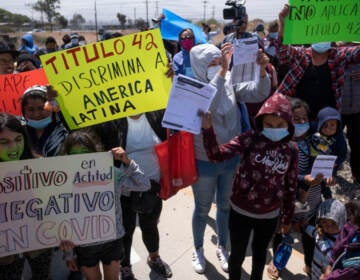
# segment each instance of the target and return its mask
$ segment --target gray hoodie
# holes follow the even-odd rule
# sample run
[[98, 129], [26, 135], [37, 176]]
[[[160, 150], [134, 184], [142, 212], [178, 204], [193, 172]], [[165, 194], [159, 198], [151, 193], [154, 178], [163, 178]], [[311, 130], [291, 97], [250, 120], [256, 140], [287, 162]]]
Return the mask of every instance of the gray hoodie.
[[[208, 83], [216, 87], [217, 91], [210, 108], [214, 130], [219, 144], [226, 143], [241, 132], [241, 117], [237, 102], [261, 102], [269, 95], [270, 89], [270, 80], [268, 76], [259, 79], [258, 83], [253, 81], [231, 84], [230, 73], [229, 71], [224, 79], [217, 74], [210, 82], [207, 77], [207, 72], [208, 66], [213, 59], [217, 57], [221, 57], [221, 50], [212, 44], [202, 44], [193, 47], [190, 52], [190, 59], [193, 73], [197, 80]], [[200, 160], [209, 161], [203, 145], [202, 136], [202, 132], [198, 135], [194, 135], [195, 157]]]
[[345, 224], [347, 219], [346, 214], [346, 209], [344, 205], [338, 200], [334, 199], [327, 199], [321, 203], [318, 209], [317, 219], [319, 219], [323, 218], [333, 220], [337, 225], [339, 229], [340, 231], [344, 225]]

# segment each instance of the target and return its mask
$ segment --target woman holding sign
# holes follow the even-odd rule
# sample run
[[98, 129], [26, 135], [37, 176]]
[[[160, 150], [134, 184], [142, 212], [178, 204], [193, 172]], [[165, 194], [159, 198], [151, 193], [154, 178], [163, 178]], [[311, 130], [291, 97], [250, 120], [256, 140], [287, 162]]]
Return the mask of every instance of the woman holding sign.
[[160, 236], [158, 228], [158, 224], [162, 209], [162, 201], [158, 195], [160, 187], [160, 169], [157, 157], [155, 153], [154, 146], [166, 140], [166, 129], [161, 126], [161, 122], [164, 114], [164, 110], [159, 110], [120, 119], [110, 122], [104, 123], [96, 127], [98, 135], [101, 137], [106, 149], [110, 149], [114, 147], [121, 146], [127, 151], [128, 155], [138, 163], [152, 187], [148, 194], [148, 205], [147, 209], [140, 209], [136, 205], [137, 200], [130, 191], [124, 191], [121, 196], [121, 203], [125, 233], [123, 240], [125, 252], [124, 258], [121, 262], [121, 279], [126, 280], [134, 280], [135, 277], [132, 271], [131, 260], [130, 258], [134, 232], [138, 215], [143, 242], [148, 252], [147, 264], [155, 272], [166, 278], [170, 278], [172, 275], [171, 267], [161, 258], [159, 253], [160, 245]]
[[[32, 158], [30, 146], [27, 140], [27, 135], [24, 128], [16, 117], [5, 113], [0, 113], [0, 162], [16, 161], [19, 160]], [[46, 260], [50, 260], [51, 251], [47, 250], [39, 250], [25, 253], [32, 270], [32, 279], [49, 279], [49, 267], [46, 263]], [[11, 255], [0, 258], [0, 279], [9, 279], [20, 280], [22, 273], [25, 259], [20, 257], [17, 255]], [[1, 189], [0, 193], [4, 193], [4, 189]]]
[[[257, 56], [257, 62], [260, 66], [260, 78], [258, 83], [254, 81], [232, 84], [230, 79], [229, 62], [233, 51], [231, 43], [225, 43], [221, 50], [211, 44], [205, 44], [194, 46], [190, 52], [191, 65], [196, 79], [212, 85], [217, 89], [216, 94], [211, 104], [210, 109], [218, 141], [225, 143], [241, 132], [241, 117], [237, 102], [262, 102], [270, 93], [270, 80], [265, 70], [269, 58], [260, 50]], [[209, 162], [203, 143], [202, 134], [194, 135], [195, 154], [198, 174], [198, 181], [192, 185], [194, 195], [195, 207], [192, 220], [192, 226], [195, 250], [193, 254], [192, 265], [196, 273], [204, 273], [206, 265], [203, 247], [204, 236], [208, 215], [215, 195], [217, 209], [216, 220], [217, 235], [218, 235], [216, 254], [223, 270], [228, 272], [228, 253], [226, 249], [228, 230], [228, 221], [230, 206], [229, 201], [234, 173], [238, 161], [237, 157], [219, 163]]]

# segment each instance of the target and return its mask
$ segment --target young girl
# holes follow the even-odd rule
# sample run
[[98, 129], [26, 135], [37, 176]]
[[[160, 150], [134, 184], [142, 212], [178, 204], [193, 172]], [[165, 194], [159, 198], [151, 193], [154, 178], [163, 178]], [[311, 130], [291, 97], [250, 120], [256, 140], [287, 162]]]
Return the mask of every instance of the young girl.
[[54, 94], [53, 90], [49, 87], [35, 85], [26, 89], [20, 101], [21, 103], [21, 110], [26, 122], [26, 130], [29, 136], [29, 139], [33, 152], [40, 156], [46, 157], [57, 156], [62, 143], [68, 132], [64, 125], [57, 114], [46, 109], [45, 105], [49, 99], [49, 95]]
[[240, 154], [241, 162], [234, 178], [230, 203], [231, 207], [229, 223], [231, 246], [231, 254], [229, 260], [229, 280], [238, 280], [241, 276], [241, 268], [245, 255], [251, 232], [253, 231], [252, 249], [253, 253], [253, 264], [250, 278], [254, 280], [261, 280], [266, 259], [266, 250], [279, 222], [280, 222], [280, 230], [283, 234], [288, 232], [293, 214], [297, 178], [298, 152], [295, 146], [289, 143], [294, 133], [294, 127], [292, 122], [291, 107], [285, 96], [276, 93], [264, 103], [255, 119], [256, 130], [252, 130], [239, 135], [226, 144], [218, 145], [212, 126], [211, 116], [209, 112], [203, 116], [203, 141], [209, 159], [215, 162], [222, 161]]
[[[14, 116], [4, 113], [0, 113], [0, 162], [6, 162], [32, 158], [31, 150], [24, 127], [22, 126], [20, 121]], [[49, 262], [51, 251], [47, 250], [38, 250], [36, 251], [28, 252], [24, 254], [28, 259], [32, 272], [32, 279], [49, 279]], [[6, 257], [0, 258], [0, 279], [21, 279], [25, 259], [21, 258], [17, 255], [12, 255]]]
[[[16, 117], [5, 113], [0, 113], [0, 162], [5, 162], [17, 160], [22, 159], [31, 158], [31, 154], [30, 149], [28, 145], [26, 145], [26, 134], [24, 128]], [[21, 279], [22, 272], [24, 263], [24, 259], [19, 257], [18, 255], [13, 255], [9, 256], [0, 258], [0, 279]]]
[[[78, 246], [74, 247], [77, 258], [76, 261], [70, 251], [73, 246], [72, 242], [66, 241], [62, 242], [61, 247], [65, 252], [65, 255], [68, 260], [68, 266], [72, 271], [77, 270], [78, 265], [86, 278], [92, 280], [98, 280], [102, 279], [99, 263], [101, 261], [103, 265], [104, 279], [111, 280], [119, 279], [120, 265], [120, 261], [123, 257], [123, 247], [121, 237], [125, 234], [122, 220], [122, 216], [120, 202], [120, 193], [125, 189], [133, 191], [145, 191], [150, 189], [150, 182], [145, 178], [143, 173], [138, 166], [133, 160], [129, 159], [125, 151], [120, 147], [116, 147], [111, 150], [115, 160], [122, 161], [121, 171], [127, 176], [120, 179], [120, 170], [115, 167], [115, 200], [118, 204], [116, 205], [117, 233], [118, 238], [112, 241], [101, 242]], [[87, 153], [103, 151], [102, 145], [96, 136], [86, 129], [73, 132], [66, 137], [61, 149], [61, 154], [66, 155]]]

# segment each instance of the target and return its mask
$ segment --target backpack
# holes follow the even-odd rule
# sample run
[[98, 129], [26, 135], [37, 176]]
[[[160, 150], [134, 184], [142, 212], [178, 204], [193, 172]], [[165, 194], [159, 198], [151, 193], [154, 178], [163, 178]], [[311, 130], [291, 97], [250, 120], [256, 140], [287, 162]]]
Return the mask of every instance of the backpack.
[[360, 232], [356, 232], [349, 240], [346, 246], [345, 247], [344, 252], [341, 253], [335, 261], [333, 265], [332, 270], [339, 269], [350, 268], [355, 268], [360, 269]]

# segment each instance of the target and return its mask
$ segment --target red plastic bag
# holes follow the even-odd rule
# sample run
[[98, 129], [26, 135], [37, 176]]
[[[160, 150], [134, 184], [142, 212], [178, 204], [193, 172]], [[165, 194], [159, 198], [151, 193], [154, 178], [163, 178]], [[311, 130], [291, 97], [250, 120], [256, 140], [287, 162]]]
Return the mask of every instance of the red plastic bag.
[[158, 157], [161, 174], [161, 178], [160, 182], [161, 188], [159, 196], [165, 200], [176, 194], [181, 189], [193, 184], [197, 179], [197, 174], [194, 149], [193, 138], [193, 134], [183, 131], [181, 131], [168, 137], [167, 140], [155, 146], [155, 151]]

